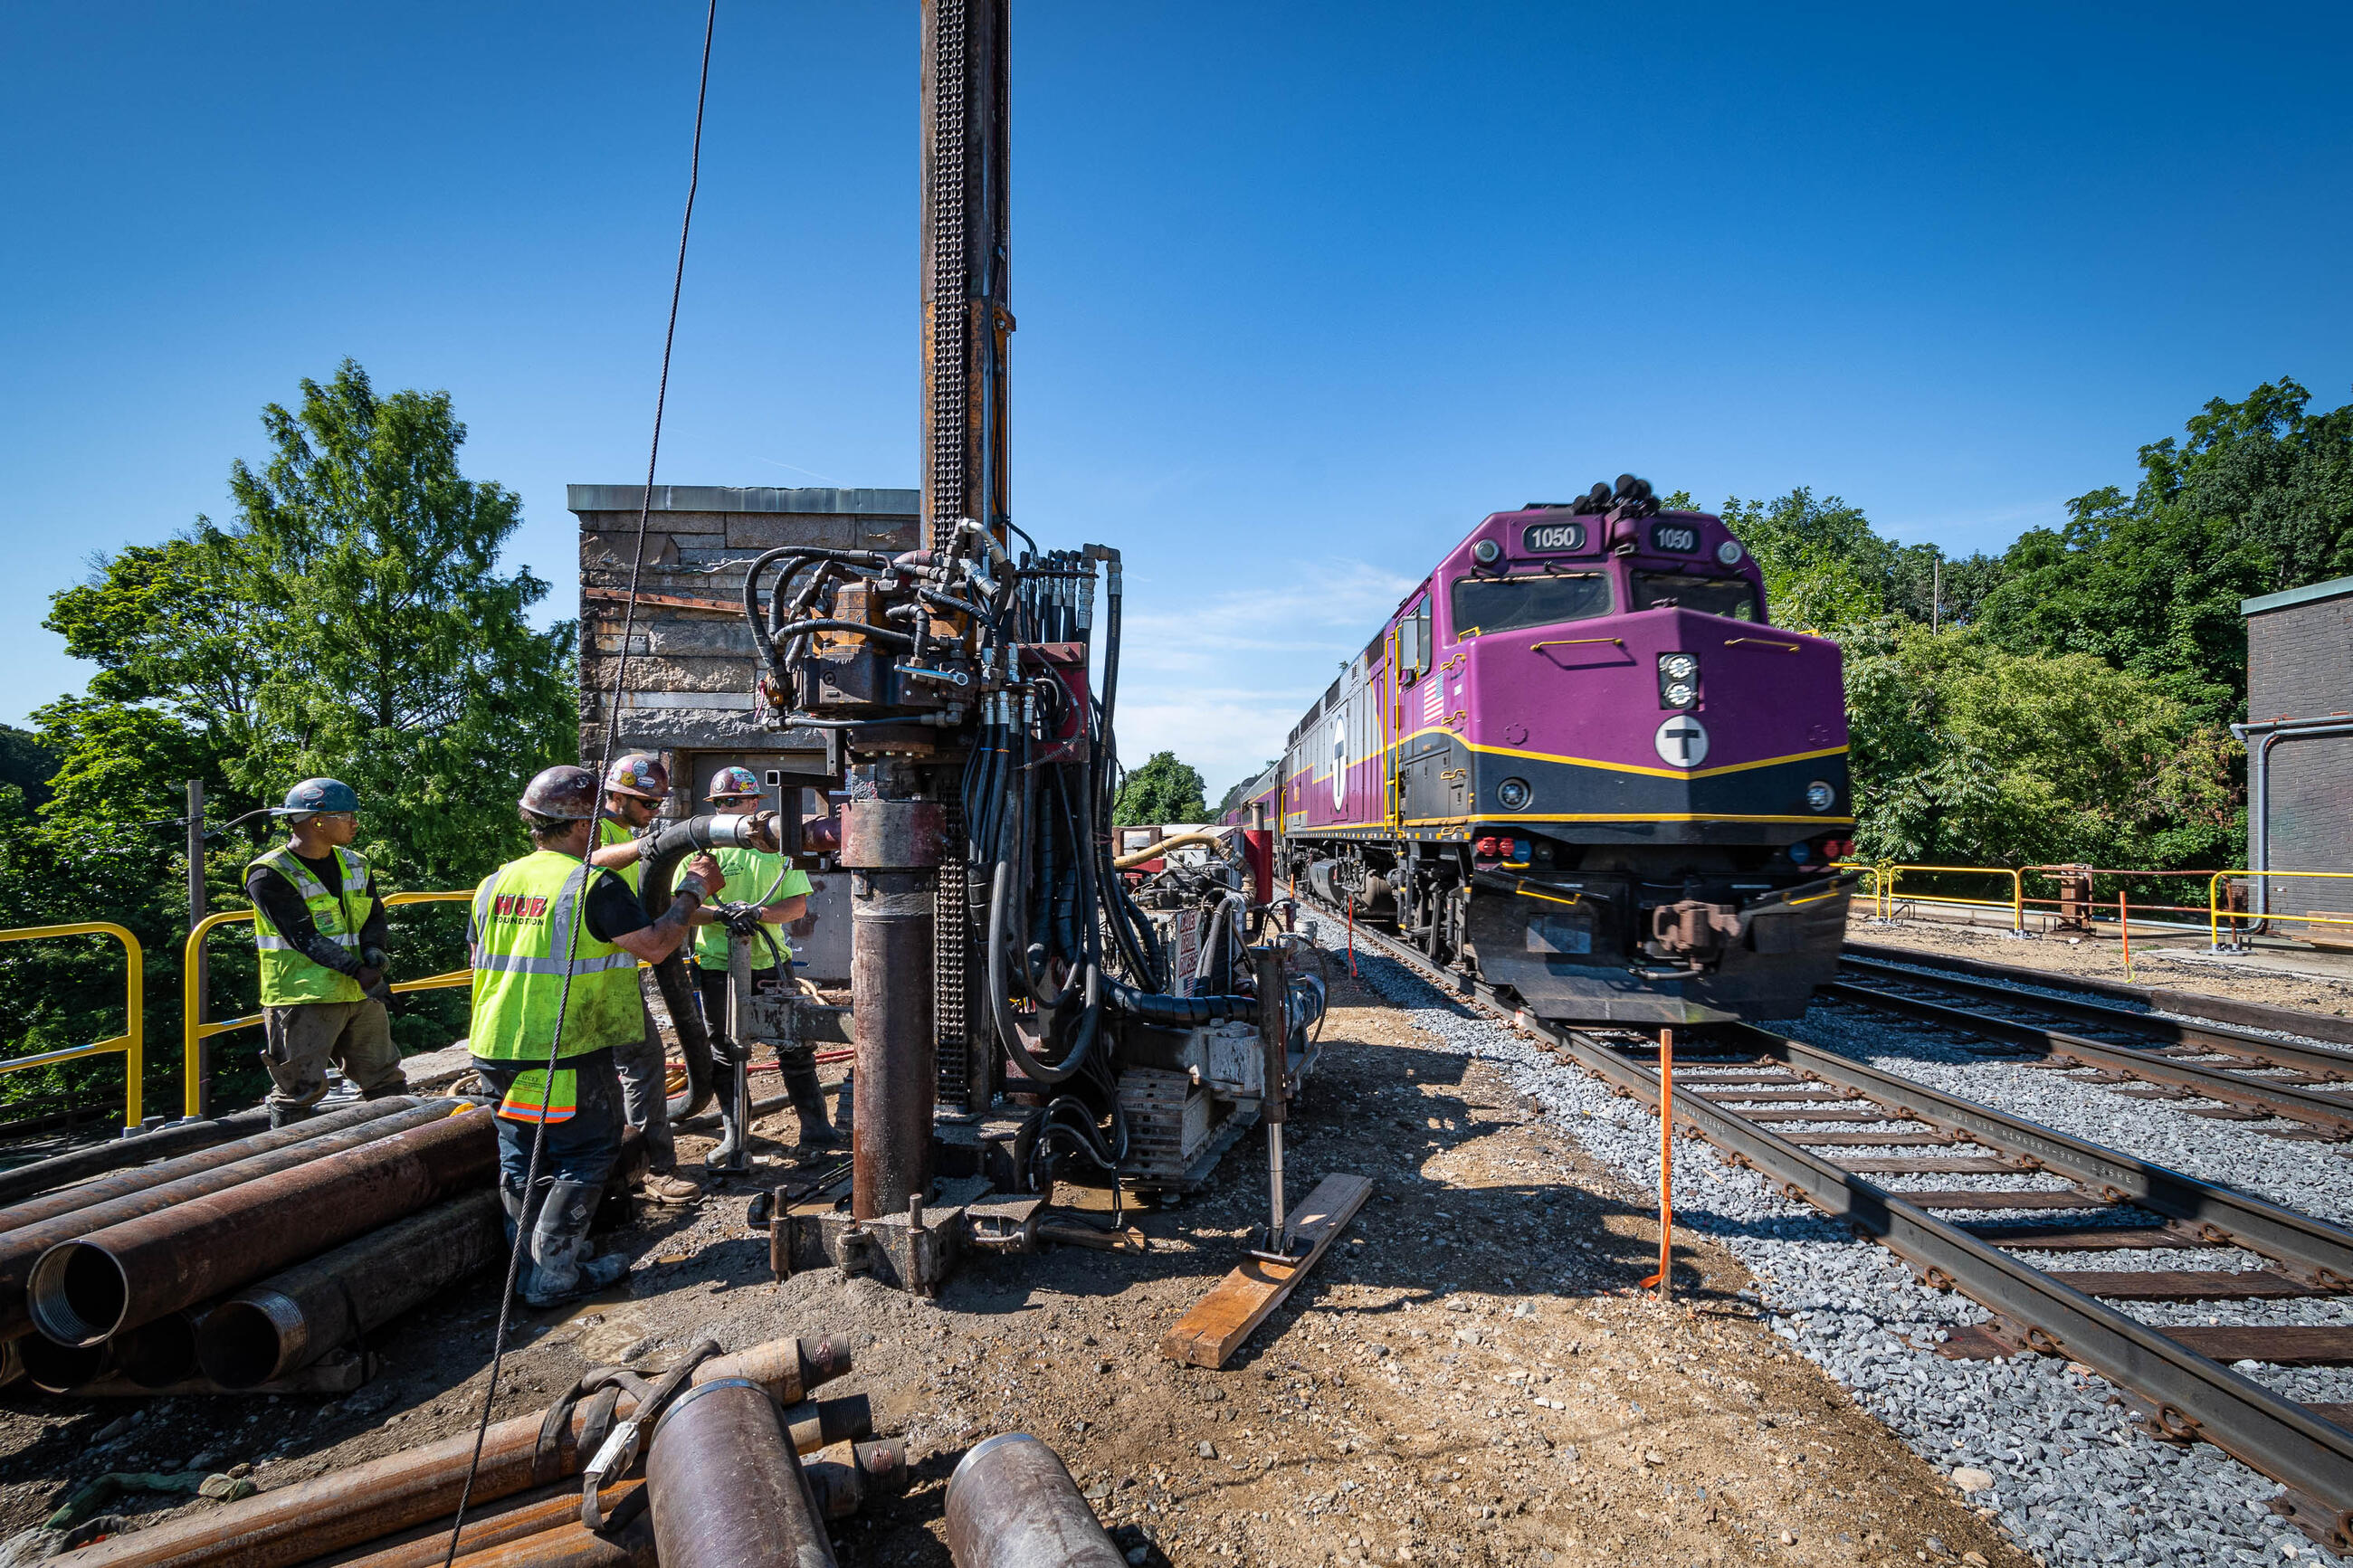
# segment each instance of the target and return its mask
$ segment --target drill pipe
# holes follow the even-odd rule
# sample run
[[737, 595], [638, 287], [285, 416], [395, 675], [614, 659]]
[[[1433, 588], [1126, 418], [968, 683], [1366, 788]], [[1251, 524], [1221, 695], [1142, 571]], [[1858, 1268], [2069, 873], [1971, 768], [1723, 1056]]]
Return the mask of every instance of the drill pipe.
[[1125, 1559], [1105, 1532], [1057, 1455], [1040, 1440], [1026, 1433], [1006, 1433], [987, 1439], [968, 1451], [949, 1479], [945, 1507], [945, 1534], [955, 1568], [1124, 1568]]
[[196, 1173], [0, 1234], [0, 1339], [13, 1339], [34, 1330], [26, 1301], [27, 1280], [39, 1258], [51, 1247], [124, 1221], [169, 1210], [174, 1206], [390, 1136], [445, 1117], [457, 1100], [410, 1101], [406, 1108], [342, 1125], [322, 1135], [246, 1156], [227, 1164]]
[[504, 1259], [507, 1250], [501, 1206], [496, 1190], [480, 1190], [444, 1202], [253, 1285], [215, 1307], [205, 1318], [195, 1340], [195, 1357], [206, 1376], [232, 1390], [273, 1382], [407, 1310], [453, 1282]]
[[[49, 1568], [287, 1568], [454, 1513], [476, 1443], [470, 1429], [447, 1438], [87, 1546], [52, 1560]], [[576, 1448], [585, 1410], [575, 1412], [550, 1460], [534, 1464], [543, 1411], [493, 1423], [485, 1434], [470, 1510], [578, 1473], [589, 1457]], [[696, 1383], [728, 1377], [749, 1378], [779, 1400], [798, 1400], [806, 1391], [851, 1370], [851, 1354], [846, 1337], [773, 1341], [701, 1363], [692, 1373]], [[625, 1392], [616, 1410], [619, 1417], [633, 1413], [635, 1400]]]
[[455, 1559], [464, 1568], [656, 1568], [656, 1532], [642, 1513], [607, 1537], [589, 1531], [580, 1522], [576, 1516], [568, 1521]]
[[0, 1173], [0, 1205], [9, 1205], [106, 1172], [144, 1165], [269, 1130], [267, 1108], [258, 1108], [218, 1119], [178, 1121], [152, 1131], [118, 1137]]
[[906, 1212], [910, 1198], [931, 1196], [933, 1117], [936, 1094], [934, 929], [945, 811], [937, 802], [871, 799], [852, 801], [843, 807], [840, 864], [851, 872], [851, 1028], [855, 1057], [851, 1213], [861, 1221]]
[[854, 1515], [870, 1499], [902, 1494], [912, 1479], [906, 1465], [905, 1444], [894, 1439], [853, 1444], [849, 1462], [814, 1458], [802, 1467], [821, 1517], [830, 1521]]
[[27, 1279], [27, 1304], [39, 1331], [68, 1345], [89, 1345], [196, 1303], [403, 1216], [452, 1192], [491, 1183], [497, 1157], [492, 1115], [487, 1109], [470, 1108], [362, 1145], [63, 1242], [42, 1254]]
[[[774, 853], [781, 847], [776, 813], [763, 811], [742, 816], [702, 816], [672, 824], [651, 835], [640, 847], [639, 900], [648, 920], [659, 920], [671, 902], [674, 868], [691, 853], [730, 844]], [[702, 1111], [711, 1101], [715, 1064], [712, 1043], [681, 951], [651, 966], [688, 1069], [689, 1086], [685, 1095], [671, 1099], [668, 1116], [674, 1124]]]
[[196, 1366], [196, 1325], [194, 1313], [175, 1312], [92, 1347], [66, 1347], [36, 1333], [17, 1342], [27, 1376], [35, 1386], [51, 1394], [79, 1392], [94, 1384], [121, 1382], [145, 1393], [154, 1391], [194, 1376]]
[[[458, 1543], [460, 1558], [531, 1536], [581, 1518], [581, 1489], [574, 1484], [531, 1489], [491, 1510], [470, 1510]], [[371, 1542], [364, 1552], [331, 1559], [332, 1568], [439, 1568], [448, 1557], [451, 1519], [447, 1516], [402, 1532], [393, 1542]], [[600, 1515], [609, 1520], [623, 1500], [643, 1487], [641, 1479], [617, 1482], [599, 1492]]]
[[189, 1176], [231, 1165], [251, 1156], [301, 1144], [354, 1126], [389, 1117], [420, 1103], [415, 1097], [396, 1096], [350, 1106], [279, 1131], [262, 1131], [248, 1136], [34, 1197], [0, 1212], [0, 1231], [15, 1230]]
[[736, 1568], [744, 1564], [777, 1564], [781, 1568], [838, 1568], [821, 1518], [797, 1454], [765, 1391], [746, 1379], [706, 1382], [684, 1393], [664, 1411], [655, 1426], [646, 1458], [647, 1489], [659, 1556], [663, 1568]]

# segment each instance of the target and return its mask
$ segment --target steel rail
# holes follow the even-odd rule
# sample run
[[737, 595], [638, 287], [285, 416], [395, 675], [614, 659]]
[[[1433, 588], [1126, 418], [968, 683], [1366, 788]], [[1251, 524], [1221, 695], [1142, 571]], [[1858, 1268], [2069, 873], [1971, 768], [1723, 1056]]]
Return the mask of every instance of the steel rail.
[[2201, 1045], [2274, 1066], [2292, 1068], [2331, 1081], [2353, 1080], [2353, 1051], [2287, 1040], [2224, 1024], [2189, 1022], [2075, 997], [2054, 998], [2001, 983], [1939, 971], [1925, 971], [1882, 960], [1842, 954], [1841, 964], [1883, 979], [1937, 987], [1959, 994], [2111, 1027], [2179, 1045]]
[[[1676, 1121], [1778, 1184], [1782, 1195], [1811, 1205], [1885, 1246], [1936, 1287], [1954, 1289], [2020, 1327], [2031, 1349], [2079, 1360], [2146, 1403], [2149, 1427], [2165, 1438], [2207, 1440], [2288, 1489], [2274, 1505], [2313, 1538], [2339, 1551], [2353, 1543], [2353, 1434], [2105, 1303], [1729, 1110], [1696, 1095], [1678, 1099]], [[1503, 1014], [1605, 1083], [1654, 1108], [1661, 1099], [1657, 1073], [1589, 1036], [1537, 1019], [1495, 996], [1493, 987], [1438, 970], [1457, 994]], [[1878, 1077], [1901, 1088], [1903, 1103], [1956, 1100], [1800, 1043], [1755, 1031], [1803, 1058], [1831, 1058], [1842, 1070]], [[2054, 1155], [2103, 1154], [2119, 1169], [2162, 1170], [2045, 1129], [2032, 1128]], [[1358, 928], [1354, 937], [1429, 975], [1436, 966], [1411, 946]], [[1989, 1130], [2018, 1119], [1960, 1100], [1946, 1108], [1986, 1116]], [[2262, 1204], [2221, 1189], [2210, 1189], [2219, 1199]], [[2279, 1215], [2333, 1230], [2266, 1204]]]
[[1891, 1117], [1917, 1120], [1967, 1133], [1981, 1143], [2028, 1162], [2021, 1169], [2062, 1175], [2089, 1186], [2098, 1202], [2136, 1205], [2183, 1223], [2196, 1238], [2215, 1246], [2240, 1247], [2285, 1263], [2300, 1282], [2323, 1289], [2353, 1290], [2353, 1231], [2245, 1193], [2158, 1165], [1811, 1045], [1745, 1025], [1733, 1026], [1761, 1053], [1783, 1061], [1811, 1080], [1826, 1082], [1891, 1109]]
[[2014, 1021], [1840, 981], [1820, 987], [1819, 994], [2040, 1049], [2055, 1058], [2104, 1068], [2146, 1080], [2189, 1089], [2207, 1098], [2299, 1121], [2329, 1132], [2337, 1139], [2353, 1138], [2353, 1102], [2280, 1083], [2270, 1083], [2134, 1047], [2112, 1045], [2062, 1031]]

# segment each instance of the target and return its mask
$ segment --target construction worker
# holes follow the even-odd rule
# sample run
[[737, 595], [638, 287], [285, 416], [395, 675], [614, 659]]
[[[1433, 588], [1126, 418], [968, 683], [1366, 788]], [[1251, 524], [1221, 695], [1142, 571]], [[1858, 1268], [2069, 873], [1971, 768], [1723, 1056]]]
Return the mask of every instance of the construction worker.
[[[510, 1223], [529, 1239], [531, 1268], [522, 1283], [524, 1300], [534, 1307], [554, 1305], [613, 1283], [628, 1271], [626, 1258], [594, 1258], [588, 1226], [618, 1151], [623, 1123], [613, 1052], [641, 1036], [643, 1005], [636, 975], [638, 962], [659, 963], [687, 940], [690, 916], [724, 880], [715, 863], [698, 856], [681, 868], [676, 900], [659, 921], [649, 921], [623, 879], [586, 862], [596, 838], [598, 781], [586, 769], [562, 764], [531, 780], [519, 805], [535, 849], [483, 879], [474, 898], [469, 931], [474, 970], [470, 1047], [475, 1071], [496, 1098], [502, 1199]], [[542, 1141], [538, 1184], [530, 1176], [534, 1136]]]
[[253, 906], [265, 1032], [262, 1059], [273, 1083], [267, 1102], [272, 1129], [310, 1119], [327, 1089], [327, 1066], [332, 1062], [368, 1100], [400, 1093], [407, 1087], [388, 1023], [388, 927], [385, 912], [365, 859], [350, 847], [356, 836], [357, 796], [350, 786], [332, 778], [311, 778], [296, 784], [272, 814], [289, 820], [290, 840], [258, 857], [246, 868], [245, 890]]
[[[639, 974], [643, 1026], [640, 1038], [616, 1048], [615, 1064], [620, 1079], [626, 1121], [644, 1133], [649, 1165], [640, 1188], [646, 1197], [665, 1205], [691, 1205], [702, 1195], [700, 1185], [677, 1173], [675, 1142], [669, 1121], [668, 1068], [664, 1044], [643, 989], [652, 983], [650, 973]], [[635, 895], [639, 888], [642, 839], [670, 790], [667, 770], [659, 757], [648, 752], [629, 752], [612, 762], [606, 777], [603, 811], [598, 819], [598, 846], [588, 858], [593, 865], [617, 871]]]
[[[723, 845], [713, 854], [727, 880], [717, 897], [726, 909], [711, 904], [694, 912], [696, 975], [707, 1026], [716, 1040], [725, 1028], [729, 953], [728, 915], [741, 918], [756, 910], [757, 923], [780, 927], [805, 918], [811, 885], [807, 876], [781, 855]], [[828, 1119], [811, 1047], [804, 1044], [779, 1047], [779, 1065], [786, 1092], [798, 1116], [804, 1146], [836, 1147], [841, 1141]], [[746, 815], [760, 806], [763, 798], [757, 780], [748, 768], [728, 766], [713, 776], [707, 798], [720, 815]], [[755, 992], [792, 987], [790, 946], [778, 935], [774, 948], [756, 935], [752, 942], [753, 982]]]

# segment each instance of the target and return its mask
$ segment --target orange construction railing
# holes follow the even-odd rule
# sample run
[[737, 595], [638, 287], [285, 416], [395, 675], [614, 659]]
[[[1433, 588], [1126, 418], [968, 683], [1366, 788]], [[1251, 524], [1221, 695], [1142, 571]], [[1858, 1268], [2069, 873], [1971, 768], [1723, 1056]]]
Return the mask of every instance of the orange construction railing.
[[[253, 921], [252, 910], [222, 911], [206, 917], [193, 929], [183, 947], [183, 1037], [184, 1114], [192, 1117], [200, 1114], [202, 1093], [201, 1043], [211, 1037], [259, 1024], [263, 1016], [259, 1013], [219, 1022], [202, 1022], [203, 999], [198, 989], [200, 968], [196, 961], [203, 941], [216, 927]], [[466, 968], [412, 981], [395, 983], [390, 989], [401, 993], [471, 984], [471, 969]], [[474, 890], [394, 893], [383, 899], [387, 908], [417, 903], [470, 901]]]
[[143, 952], [136, 937], [125, 928], [109, 921], [68, 923], [0, 931], [0, 942], [83, 934], [111, 935], [124, 946], [126, 960], [126, 1026], [124, 1034], [93, 1044], [0, 1061], [0, 1074], [120, 1051], [126, 1057], [125, 1128], [136, 1129], [142, 1123], [143, 1110]]

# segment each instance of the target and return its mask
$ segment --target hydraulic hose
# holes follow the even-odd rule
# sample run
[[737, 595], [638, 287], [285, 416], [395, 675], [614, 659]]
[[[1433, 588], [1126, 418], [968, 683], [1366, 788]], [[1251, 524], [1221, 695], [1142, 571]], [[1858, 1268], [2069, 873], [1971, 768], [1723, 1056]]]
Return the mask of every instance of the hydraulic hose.
[[[672, 902], [671, 880], [678, 864], [691, 855], [722, 845], [773, 849], [779, 842], [775, 812], [762, 812], [743, 816], [702, 816], [665, 826], [647, 840], [640, 853], [639, 901], [649, 920], [659, 920]], [[668, 1115], [674, 1123], [702, 1111], [711, 1102], [715, 1066], [709, 1030], [699, 1011], [699, 999], [683, 956], [689, 944], [651, 966], [676, 1034], [689, 1079], [686, 1094], [671, 1099]]]

